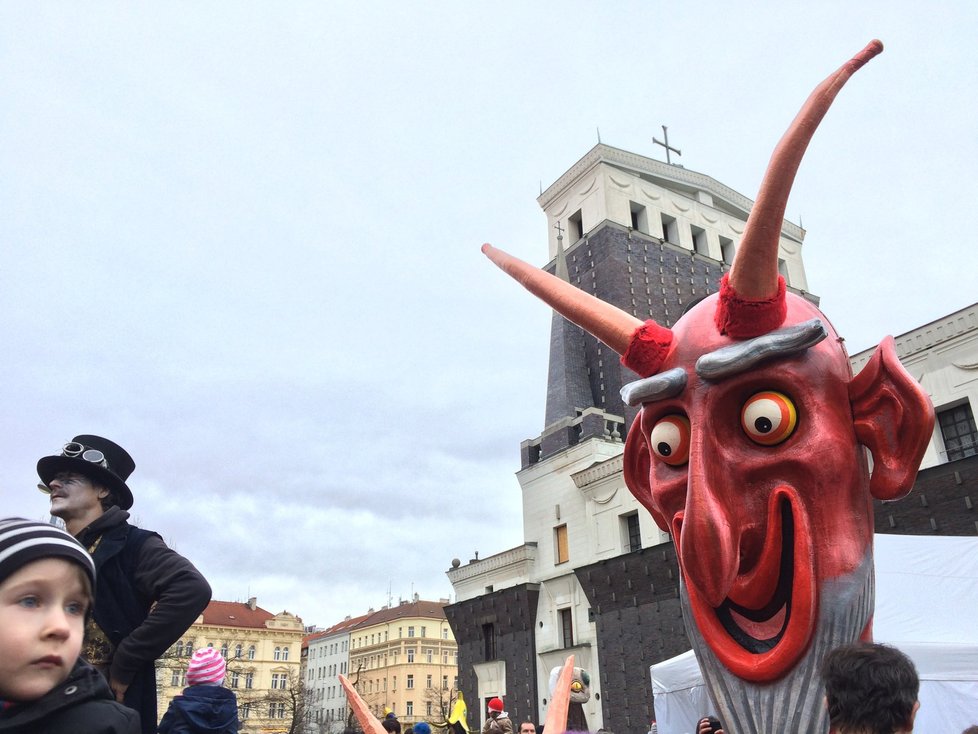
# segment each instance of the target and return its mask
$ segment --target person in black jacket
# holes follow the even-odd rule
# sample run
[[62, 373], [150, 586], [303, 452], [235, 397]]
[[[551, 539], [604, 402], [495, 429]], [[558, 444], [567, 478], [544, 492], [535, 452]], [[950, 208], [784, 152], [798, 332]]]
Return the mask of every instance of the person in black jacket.
[[124, 449], [108, 439], [92, 435], [79, 435], [63, 447], [59, 455], [45, 456], [38, 461], [39, 488], [50, 494], [50, 514], [64, 520], [67, 528], [92, 554], [100, 579], [95, 597], [94, 612], [86, 630], [84, 657], [105, 676], [117, 700], [140, 713], [143, 734], [154, 734], [157, 722], [155, 660], [184, 634], [211, 600], [211, 588], [192, 563], [168, 547], [159, 535], [127, 523], [134, 496], [126, 483], [136, 464]]
[[17, 518], [0, 519], [0, 734], [139, 734], [139, 714], [116, 702], [103, 676], [80, 658], [86, 616], [91, 609], [95, 576], [94, 562], [83, 547], [66, 532], [49, 524]]
[[223, 687], [226, 665], [224, 658], [212, 646], [196, 650], [189, 664], [186, 676], [188, 686], [181, 695], [175, 696], [160, 723], [158, 734], [236, 734], [239, 730], [237, 699], [233, 692]]

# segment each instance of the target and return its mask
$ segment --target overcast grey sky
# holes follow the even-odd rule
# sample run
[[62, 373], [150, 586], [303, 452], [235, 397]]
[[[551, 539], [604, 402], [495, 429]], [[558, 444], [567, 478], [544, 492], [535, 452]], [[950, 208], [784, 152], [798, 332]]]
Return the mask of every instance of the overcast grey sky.
[[46, 498], [36, 491], [35, 462], [78, 433], [104, 434], [127, 447], [136, 459], [134, 516], [197, 563], [221, 600], [257, 599], [273, 613], [286, 609], [322, 626], [415, 592], [432, 599], [452, 593], [444, 573], [453, 557], [485, 556], [521, 543], [518, 443], [543, 429], [549, 312], [484, 260], [478, 247], [487, 240], [541, 266], [547, 257], [546, 221], [534, 198], [597, 142], [662, 159], [652, 139], [665, 123], [684, 164], [753, 198], [771, 151], [811, 88], [876, 36], [887, 48], [845, 87], [808, 148], [786, 215], [808, 229], [804, 253], [810, 287], [854, 352], [970, 304], [978, 294], [978, 259], [971, 229], [976, 199], [977, 6], [973, 3], [494, 2], [341, 2], [0, 3], [0, 340], [0, 383], [7, 421], [0, 453], [3, 513], [46, 518]]

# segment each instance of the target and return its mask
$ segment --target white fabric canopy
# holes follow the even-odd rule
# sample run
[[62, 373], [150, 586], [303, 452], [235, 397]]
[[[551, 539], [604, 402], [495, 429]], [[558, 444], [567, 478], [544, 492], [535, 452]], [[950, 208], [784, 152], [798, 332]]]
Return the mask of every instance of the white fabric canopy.
[[[873, 639], [899, 648], [914, 661], [921, 679], [920, 706], [914, 731], [923, 734], [957, 734], [970, 725], [978, 725], [978, 537], [945, 537], [879, 535], [875, 537], [876, 601]], [[650, 667], [659, 734], [692, 734], [696, 720], [713, 710], [692, 650]]]

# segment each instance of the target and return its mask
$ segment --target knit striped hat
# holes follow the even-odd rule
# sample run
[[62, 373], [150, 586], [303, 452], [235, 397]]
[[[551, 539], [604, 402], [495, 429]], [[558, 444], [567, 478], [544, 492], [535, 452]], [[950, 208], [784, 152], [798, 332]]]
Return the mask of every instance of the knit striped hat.
[[221, 685], [225, 676], [226, 664], [224, 659], [220, 653], [212, 647], [206, 647], [198, 650], [194, 653], [188, 667], [186, 679], [189, 685], [198, 685], [202, 684]]
[[84, 547], [67, 532], [53, 525], [47, 523], [19, 518], [5, 518], [0, 521], [0, 583], [30, 562], [51, 557], [63, 558], [79, 564], [85, 572], [94, 588], [95, 582], [95, 567], [92, 559]]

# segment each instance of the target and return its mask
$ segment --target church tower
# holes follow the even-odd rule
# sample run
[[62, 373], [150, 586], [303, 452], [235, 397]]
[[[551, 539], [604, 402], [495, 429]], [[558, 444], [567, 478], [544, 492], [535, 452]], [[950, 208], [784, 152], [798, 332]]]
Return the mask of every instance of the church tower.
[[[598, 143], [537, 199], [548, 219], [549, 270], [595, 296], [637, 316], [671, 327], [688, 305], [717, 290], [721, 273], [731, 265], [752, 201], [706, 175]], [[523, 469], [590, 436], [621, 440], [636, 411], [625, 407], [618, 392], [622, 385], [638, 377], [620, 364], [617, 355], [590, 335], [555, 313], [552, 321], [545, 424], [540, 437], [524, 442], [521, 449]], [[808, 289], [801, 254], [804, 230], [786, 220], [782, 228], [779, 265], [789, 287], [801, 293]]]

